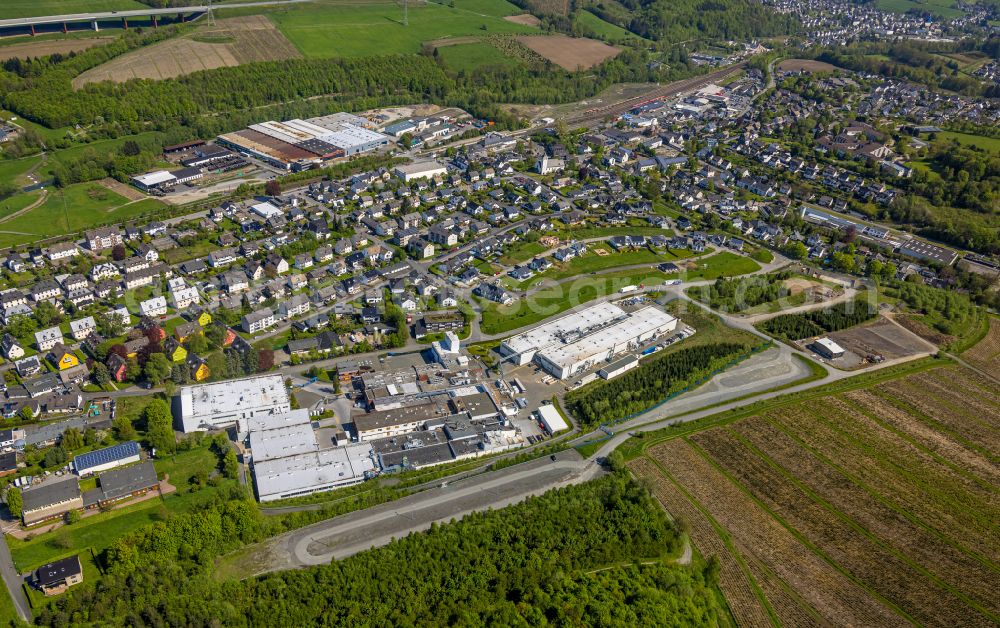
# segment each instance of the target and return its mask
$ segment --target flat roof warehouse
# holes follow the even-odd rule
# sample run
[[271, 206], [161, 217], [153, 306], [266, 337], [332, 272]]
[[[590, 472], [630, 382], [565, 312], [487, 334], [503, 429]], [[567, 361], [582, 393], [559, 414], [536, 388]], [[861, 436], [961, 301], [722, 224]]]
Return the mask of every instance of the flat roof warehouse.
[[389, 137], [366, 128], [364, 119], [345, 113], [341, 113], [306, 120], [294, 119], [282, 122], [269, 121], [253, 124], [242, 130], [218, 136], [219, 143], [278, 167], [296, 170], [310, 167], [328, 159], [364, 153], [389, 144]]
[[658, 307], [648, 306], [630, 313], [611, 303], [601, 303], [571, 314], [504, 341], [500, 351], [506, 355], [517, 355], [516, 362], [522, 365], [534, 360], [553, 376], [564, 378], [594, 366], [603, 361], [610, 360], [626, 351], [637, 348], [640, 344], [676, 328], [677, 319]]

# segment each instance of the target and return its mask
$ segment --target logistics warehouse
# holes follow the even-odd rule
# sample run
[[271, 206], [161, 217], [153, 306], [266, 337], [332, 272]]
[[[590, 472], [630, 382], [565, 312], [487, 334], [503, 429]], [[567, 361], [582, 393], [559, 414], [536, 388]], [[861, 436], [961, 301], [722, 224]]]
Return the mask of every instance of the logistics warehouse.
[[602, 303], [568, 315], [504, 341], [500, 348], [501, 354], [512, 359], [516, 365], [527, 364], [533, 360], [554, 377], [564, 379], [596, 366], [657, 337], [675, 330], [678, 320], [656, 306], [648, 306], [630, 313], [611, 303]]

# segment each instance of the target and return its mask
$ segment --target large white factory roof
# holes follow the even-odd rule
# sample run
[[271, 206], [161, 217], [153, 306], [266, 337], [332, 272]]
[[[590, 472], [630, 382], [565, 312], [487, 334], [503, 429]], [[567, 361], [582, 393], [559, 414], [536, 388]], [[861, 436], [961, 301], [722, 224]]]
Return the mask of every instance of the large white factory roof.
[[[632, 313], [623, 319], [599, 330], [564, 344], [554, 344], [541, 352], [546, 359], [561, 366], [568, 366], [591, 359], [596, 356], [604, 357], [615, 347], [625, 344], [634, 338], [641, 337], [675, 323], [675, 318], [658, 307], [649, 306]], [[587, 333], [582, 328], [581, 333]]]
[[262, 123], [252, 124], [248, 128], [274, 138], [288, 143], [295, 144], [317, 138], [314, 134], [293, 127], [285, 123], [273, 121], [268, 121]]
[[509, 350], [515, 353], [523, 353], [534, 350], [541, 351], [549, 347], [563, 342], [560, 338], [568, 338], [567, 333], [574, 332], [609, 324], [628, 315], [623, 309], [611, 303], [601, 303], [577, 312], [572, 313], [506, 340], [504, 344]]
[[312, 427], [308, 409], [298, 409], [287, 413], [257, 417], [247, 420], [250, 434], [250, 444], [254, 461], [260, 461], [316, 451], [319, 447]]
[[371, 444], [359, 443], [261, 461], [254, 459], [253, 471], [259, 497], [262, 502], [296, 494], [301, 494], [362, 481], [366, 472], [376, 471], [376, 464]]
[[235, 410], [245, 411], [289, 404], [289, 396], [281, 375], [275, 374], [221, 382], [182, 387], [179, 393], [183, 417], [209, 417], [221, 414], [231, 414]]
[[345, 149], [374, 142], [378, 142], [387, 141], [387, 136], [359, 127], [351, 125], [344, 125], [338, 130], [329, 133], [320, 138], [324, 141], [340, 148]]

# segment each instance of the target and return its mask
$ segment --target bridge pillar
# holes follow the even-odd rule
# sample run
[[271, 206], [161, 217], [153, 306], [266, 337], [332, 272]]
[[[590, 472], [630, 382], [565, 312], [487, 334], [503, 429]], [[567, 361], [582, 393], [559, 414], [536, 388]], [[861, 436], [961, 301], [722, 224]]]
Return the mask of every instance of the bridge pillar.
[[36, 35], [35, 28], [34, 24], [30, 25], [31, 35], [34, 36]]
[[128, 25], [127, 18], [122, 18], [123, 28], [124, 30], [128, 30]]
[[151, 16], [152, 24], [154, 28], [158, 28], [158, 22], [157, 17], [158, 16], [155, 15]]
[[178, 15], [178, 17], [180, 22], [186, 22], [186, 16], [182, 13]]
[[66, 34], [68, 31], [67, 24], [64, 22], [62, 25], [62, 29], [64, 34]]
[[96, 20], [92, 21], [92, 28], [95, 32], [99, 31], [99, 27], [98, 22], [99, 21]]

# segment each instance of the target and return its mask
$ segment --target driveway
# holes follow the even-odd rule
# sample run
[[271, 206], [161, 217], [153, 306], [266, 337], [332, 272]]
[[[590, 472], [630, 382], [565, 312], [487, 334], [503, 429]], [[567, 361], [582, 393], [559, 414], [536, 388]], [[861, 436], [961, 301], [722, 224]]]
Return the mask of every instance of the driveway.
[[24, 578], [17, 571], [15, 567], [6, 540], [5, 536], [2, 543], [0, 541], [0, 572], [6, 585], [18, 614], [22, 620], [29, 622], [33, 619], [26, 595], [23, 589]]

